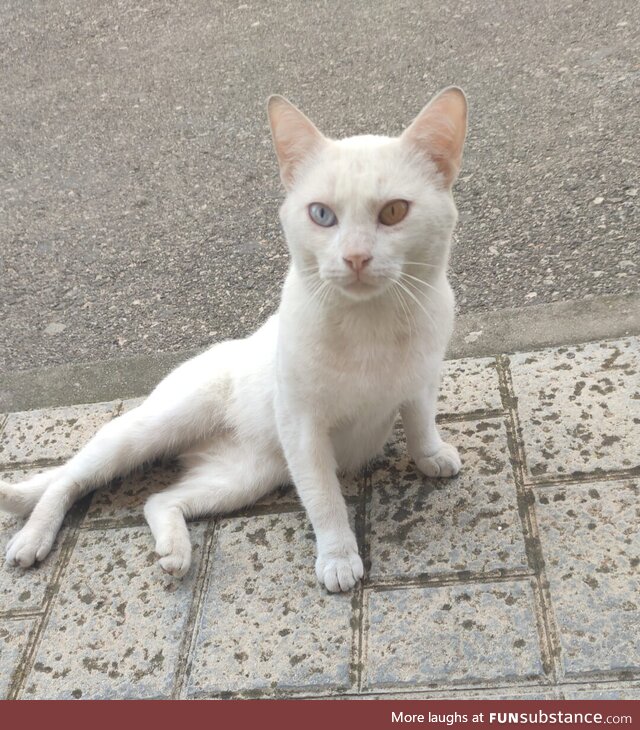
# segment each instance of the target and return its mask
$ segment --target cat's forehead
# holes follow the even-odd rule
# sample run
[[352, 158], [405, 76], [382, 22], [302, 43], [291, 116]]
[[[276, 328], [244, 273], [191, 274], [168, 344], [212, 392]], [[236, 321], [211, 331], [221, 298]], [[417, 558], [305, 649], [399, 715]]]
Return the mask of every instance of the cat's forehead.
[[304, 181], [304, 194], [328, 203], [334, 202], [363, 200], [374, 201], [391, 196], [400, 197], [411, 186], [415, 179], [415, 170], [405, 148], [397, 138], [369, 135], [361, 135], [335, 141], [331, 140]]
[[[366, 172], [389, 164], [397, 152], [399, 144], [397, 139], [382, 136], [370, 135], [360, 135], [334, 141], [332, 140], [326, 151], [328, 162], [332, 163], [334, 172], [339, 174], [347, 172], [356, 173], [361, 171]], [[331, 168], [327, 166], [327, 173], [332, 172]]]

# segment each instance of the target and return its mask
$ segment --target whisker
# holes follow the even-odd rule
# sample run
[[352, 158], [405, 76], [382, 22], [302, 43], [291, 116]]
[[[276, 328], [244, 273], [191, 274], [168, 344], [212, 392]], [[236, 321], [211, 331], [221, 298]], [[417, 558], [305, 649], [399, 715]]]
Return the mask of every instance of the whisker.
[[306, 301], [302, 309], [302, 313], [306, 312], [309, 307], [315, 304], [321, 305], [320, 301], [322, 294], [323, 290], [327, 284], [321, 280], [314, 283], [309, 293], [309, 297]]
[[413, 334], [414, 330], [417, 335], [418, 328], [415, 314], [412, 308], [408, 304], [405, 299], [400, 288], [396, 286], [400, 300], [403, 304], [403, 308], [407, 314], [409, 322], [410, 329], [410, 333]]
[[440, 295], [443, 294], [437, 288], [420, 278], [413, 276], [404, 272], [402, 272], [400, 276], [403, 278], [406, 277], [422, 284], [426, 286]]
[[437, 328], [435, 322], [427, 310], [423, 305], [418, 299], [413, 292], [408, 289], [404, 284], [397, 280], [396, 281], [397, 285], [401, 287], [414, 301], [424, 313], [430, 321], [434, 328]]
[[419, 288], [416, 284], [409, 280], [405, 279], [401, 276], [405, 284], [411, 288], [414, 292], [425, 299], [429, 304], [433, 306], [433, 300], [429, 297], [427, 292]]
[[395, 285], [395, 281], [388, 277], [387, 277], [392, 283], [391, 290], [396, 300], [400, 304], [409, 332], [409, 337], [411, 338], [413, 333], [413, 329], [409, 317], [409, 313], [406, 305], [400, 293], [397, 289]]
[[325, 306], [328, 301], [330, 296], [331, 296], [330, 285], [325, 281], [322, 288], [320, 295], [320, 306]]
[[441, 266], [422, 262], [408, 261], [403, 262], [408, 265], [424, 266], [427, 267], [439, 269], [441, 268]]
[[307, 267], [303, 269], [298, 269], [300, 268], [295, 267], [297, 272], [303, 279], [307, 279], [311, 278], [313, 274], [318, 273], [319, 269], [318, 264], [313, 266]]

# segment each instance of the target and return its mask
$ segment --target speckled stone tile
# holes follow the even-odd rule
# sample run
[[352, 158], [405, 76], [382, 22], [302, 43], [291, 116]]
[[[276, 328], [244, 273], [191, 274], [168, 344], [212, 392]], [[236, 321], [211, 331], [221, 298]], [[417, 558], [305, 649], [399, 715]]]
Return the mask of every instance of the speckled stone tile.
[[0, 700], [6, 699], [16, 670], [20, 663], [35, 619], [21, 619], [6, 619], [0, 620]]
[[205, 696], [228, 691], [308, 688], [316, 690], [350, 686], [349, 668], [352, 637], [352, 595], [331, 595], [317, 583], [314, 570], [315, 556], [313, 533], [304, 515], [298, 512], [229, 519], [220, 523], [212, 558], [209, 588], [205, 596], [188, 690], [190, 696]]
[[176, 461], [143, 470], [137, 471], [121, 479], [116, 480], [106, 487], [95, 492], [88, 511], [83, 523], [119, 522], [142, 518], [143, 505], [151, 494], [165, 489], [178, 481], [182, 470]]
[[567, 675], [610, 670], [640, 669], [640, 490], [640, 481], [630, 482], [599, 482], [564, 488], [540, 488], [535, 491], [535, 508], [555, 616], [559, 627], [562, 650], [562, 665]]
[[640, 431], [640, 338], [628, 338], [617, 341], [589, 344], [511, 356], [511, 368], [518, 405], [528, 468], [531, 476], [539, 478], [579, 472], [592, 472], [599, 470], [624, 469], [640, 465], [639, 435]]
[[484, 572], [527, 568], [527, 562], [521, 524], [517, 508], [516, 491], [509, 455], [505, 425], [501, 418], [449, 423], [441, 427], [442, 436], [458, 447], [464, 465], [460, 475], [452, 479], [429, 479], [418, 470], [407, 454], [402, 429], [395, 429], [395, 439], [387, 448], [387, 454], [373, 474], [370, 516], [370, 580], [398, 577], [430, 576], [461, 571]]
[[365, 665], [366, 687], [372, 687], [469, 684], [508, 679], [535, 680], [544, 674], [539, 650], [532, 591], [528, 582], [512, 582], [425, 588], [410, 588], [368, 593], [368, 635]]
[[190, 572], [181, 580], [166, 575], [157, 563], [151, 534], [146, 527], [82, 531], [67, 568], [23, 693], [23, 698], [59, 699], [86, 698], [98, 699], [167, 697], [171, 694], [194, 592], [195, 576], [202, 549], [204, 524], [191, 524], [190, 529], [194, 550], [194, 559]]
[[5, 428], [0, 438], [0, 463], [9, 466], [22, 462], [27, 463], [43, 459], [65, 459], [70, 457], [96, 433], [100, 426], [112, 419], [118, 402], [108, 402], [95, 404], [27, 411], [9, 414]]
[[493, 358], [478, 358], [447, 361], [443, 364], [438, 409], [439, 413], [446, 415], [460, 414], [486, 410], [502, 410], [502, 402], [499, 390], [499, 384], [495, 361]]
[[[0, 511], [0, 612], [7, 612], [16, 610], [39, 609], [44, 602], [46, 590], [52, 579], [60, 553], [60, 548], [66, 534], [66, 528], [62, 527], [51, 552], [44, 561], [26, 570], [16, 566], [9, 566], [4, 559], [6, 546], [11, 537], [24, 525], [25, 519]], [[0, 472], [0, 479], [10, 483], [16, 483], [43, 471], [42, 468], [32, 470], [17, 470]]]

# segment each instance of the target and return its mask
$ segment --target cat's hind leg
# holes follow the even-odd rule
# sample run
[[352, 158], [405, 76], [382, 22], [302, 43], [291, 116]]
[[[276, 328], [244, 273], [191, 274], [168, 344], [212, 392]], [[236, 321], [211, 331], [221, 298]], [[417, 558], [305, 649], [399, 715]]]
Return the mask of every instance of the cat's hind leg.
[[189, 570], [191, 559], [191, 545], [186, 520], [210, 515], [230, 512], [252, 504], [278, 486], [288, 481], [287, 469], [283, 458], [275, 453], [258, 455], [250, 452], [250, 447], [236, 447], [221, 454], [191, 453], [186, 459], [188, 470], [180, 482], [167, 490], [151, 496], [145, 504], [144, 513], [156, 542], [155, 549], [163, 570], [175, 576], [182, 576]]

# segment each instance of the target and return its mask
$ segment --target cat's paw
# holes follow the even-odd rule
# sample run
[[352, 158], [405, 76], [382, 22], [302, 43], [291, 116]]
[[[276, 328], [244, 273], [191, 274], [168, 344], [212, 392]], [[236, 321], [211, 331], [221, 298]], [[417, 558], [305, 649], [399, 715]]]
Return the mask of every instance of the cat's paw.
[[461, 468], [461, 460], [456, 448], [450, 444], [446, 443], [442, 443], [441, 447], [433, 454], [429, 456], [423, 456], [417, 460], [417, 467], [426, 475], [430, 477], [449, 477], [457, 475]]
[[331, 592], [349, 591], [364, 576], [364, 569], [362, 561], [357, 551], [348, 549], [342, 556], [329, 553], [319, 555], [316, 562], [316, 574], [320, 582]]
[[159, 539], [156, 544], [155, 551], [159, 557], [159, 562], [161, 566], [166, 572], [175, 577], [182, 577], [188, 572], [191, 561], [191, 545], [188, 535], [179, 534], [177, 531]]
[[17, 565], [23, 568], [27, 568], [33, 565], [37, 561], [42, 561], [49, 553], [55, 540], [56, 533], [49, 530], [45, 530], [41, 529], [37, 530], [27, 525], [15, 535], [9, 542], [6, 549], [6, 560], [9, 565]]

